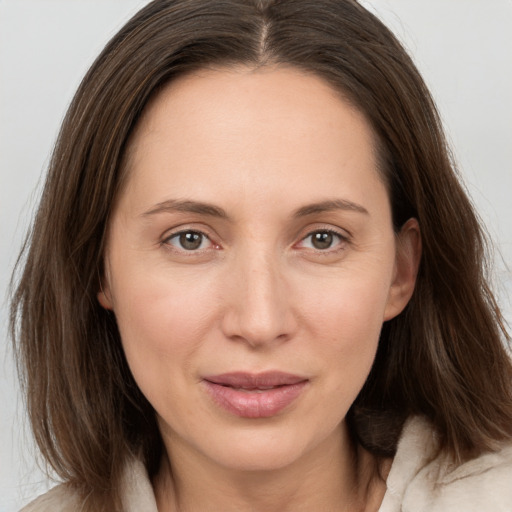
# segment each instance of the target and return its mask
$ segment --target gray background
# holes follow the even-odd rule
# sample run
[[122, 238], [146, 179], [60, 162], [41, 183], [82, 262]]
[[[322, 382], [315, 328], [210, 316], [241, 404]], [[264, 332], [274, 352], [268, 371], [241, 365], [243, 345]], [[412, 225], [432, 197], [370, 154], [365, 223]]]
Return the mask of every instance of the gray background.
[[[146, 0], [0, 0], [0, 341], [0, 512], [14, 511], [50, 485], [36, 466], [35, 455], [17, 386], [6, 330], [7, 312], [5, 296], [10, 275], [23, 236], [36, 204], [41, 181], [58, 128], [71, 97], [85, 71], [105, 43]], [[495, 278], [498, 295], [508, 322], [512, 321], [511, 295], [512, 279], [509, 268], [512, 263], [512, 43], [512, 0], [364, 0], [396, 33], [413, 55], [436, 99], [450, 140], [468, 189], [502, 254], [497, 257]]]

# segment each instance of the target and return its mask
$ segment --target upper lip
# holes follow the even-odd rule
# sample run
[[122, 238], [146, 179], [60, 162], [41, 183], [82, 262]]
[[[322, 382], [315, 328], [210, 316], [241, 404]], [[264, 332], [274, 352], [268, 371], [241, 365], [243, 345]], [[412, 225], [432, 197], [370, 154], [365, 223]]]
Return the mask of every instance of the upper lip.
[[269, 371], [261, 373], [237, 372], [233, 372], [217, 375], [205, 377], [204, 380], [208, 381], [215, 384], [245, 389], [267, 388], [286, 385], [291, 385], [309, 380], [305, 377], [279, 371]]

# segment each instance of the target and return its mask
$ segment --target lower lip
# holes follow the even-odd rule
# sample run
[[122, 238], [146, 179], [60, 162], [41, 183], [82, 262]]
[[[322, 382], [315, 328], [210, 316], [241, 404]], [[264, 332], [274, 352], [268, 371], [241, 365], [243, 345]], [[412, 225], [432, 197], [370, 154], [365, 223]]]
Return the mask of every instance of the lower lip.
[[302, 381], [295, 384], [282, 386], [266, 390], [256, 391], [243, 391], [227, 386], [225, 386], [207, 381], [203, 381], [209, 394], [217, 405], [229, 412], [237, 416], [245, 418], [267, 418], [276, 415], [295, 401], [306, 387], [308, 381]]

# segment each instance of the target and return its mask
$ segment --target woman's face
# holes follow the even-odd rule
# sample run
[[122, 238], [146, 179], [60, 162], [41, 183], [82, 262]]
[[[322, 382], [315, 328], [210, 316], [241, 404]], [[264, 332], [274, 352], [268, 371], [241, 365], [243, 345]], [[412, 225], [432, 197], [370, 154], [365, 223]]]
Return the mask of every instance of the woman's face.
[[400, 245], [393, 231], [388, 194], [376, 168], [373, 133], [362, 115], [339, 97], [322, 79], [291, 68], [265, 68], [256, 72], [243, 67], [205, 71], [182, 78], [168, 86], [148, 107], [131, 141], [127, 161], [128, 177], [113, 214], [106, 255], [106, 275], [99, 301], [115, 312], [126, 357], [136, 382], [155, 410], [167, 450], [233, 469], [266, 469], [283, 467], [340, 440], [345, 415], [363, 385], [372, 366], [382, 323], [400, 312], [412, 294], [419, 250], [417, 223], [409, 222], [400, 234]]

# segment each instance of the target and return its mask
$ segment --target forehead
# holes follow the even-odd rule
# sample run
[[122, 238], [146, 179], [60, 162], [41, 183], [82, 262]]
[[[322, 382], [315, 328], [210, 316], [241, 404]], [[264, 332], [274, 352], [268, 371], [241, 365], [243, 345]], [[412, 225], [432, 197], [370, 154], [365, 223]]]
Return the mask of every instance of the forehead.
[[[285, 121], [283, 114], [295, 121], [305, 120], [309, 123], [322, 120], [324, 127], [336, 129], [337, 121], [346, 121], [348, 117], [352, 118], [352, 131], [361, 128], [366, 131], [369, 145], [376, 148], [377, 141], [370, 124], [360, 110], [355, 107], [341, 91], [337, 90], [322, 78], [312, 73], [291, 66], [277, 65], [254, 68], [243, 65], [200, 69], [178, 77], [162, 88], [148, 103], [127, 146], [131, 156], [148, 133], [157, 131], [164, 124], [170, 127], [179, 123], [197, 128], [211, 121], [234, 125], [237, 120], [244, 121], [243, 115], [251, 114], [252, 121], [261, 123], [261, 135], [274, 127], [279, 128], [279, 121]], [[202, 123], [196, 123], [198, 115], [202, 117]], [[305, 125], [298, 123], [295, 128], [300, 129]], [[342, 130], [336, 134], [341, 137]]]
[[185, 75], [167, 85], [148, 105], [130, 141], [127, 162], [128, 182], [135, 186], [153, 188], [165, 182], [185, 196], [201, 188], [198, 182], [213, 188], [223, 181], [234, 187], [238, 184], [246, 189], [261, 190], [277, 182], [291, 192], [294, 186], [322, 176], [325, 186], [319, 193], [328, 196], [330, 180], [338, 177], [341, 169], [350, 169], [351, 173], [345, 173], [345, 184], [350, 188], [352, 182], [381, 177], [377, 170], [376, 143], [372, 129], [365, 117], [323, 79], [295, 68], [273, 67], [254, 69], [241, 67], [206, 69]]

